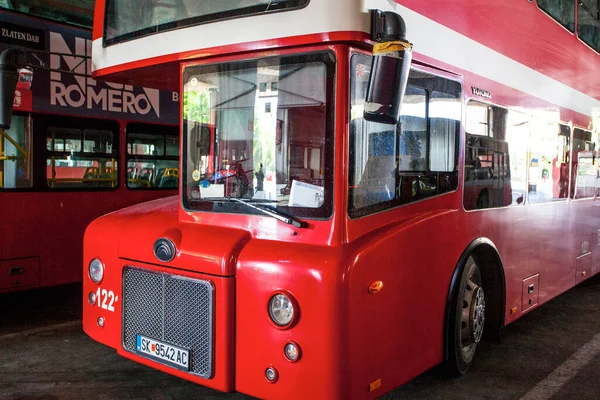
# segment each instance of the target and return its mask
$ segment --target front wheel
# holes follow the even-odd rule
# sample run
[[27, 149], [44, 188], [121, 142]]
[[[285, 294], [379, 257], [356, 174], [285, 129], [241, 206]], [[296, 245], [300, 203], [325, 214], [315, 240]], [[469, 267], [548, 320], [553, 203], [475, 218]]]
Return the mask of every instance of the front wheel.
[[485, 298], [480, 269], [475, 256], [471, 255], [468, 259], [463, 270], [454, 308], [454, 313], [448, 333], [450, 337], [448, 343], [450, 347], [448, 365], [451, 372], [457, 375], [461, 375], [467, 372], [473, 362], [477, 345], [482, 338], [485, 319]]

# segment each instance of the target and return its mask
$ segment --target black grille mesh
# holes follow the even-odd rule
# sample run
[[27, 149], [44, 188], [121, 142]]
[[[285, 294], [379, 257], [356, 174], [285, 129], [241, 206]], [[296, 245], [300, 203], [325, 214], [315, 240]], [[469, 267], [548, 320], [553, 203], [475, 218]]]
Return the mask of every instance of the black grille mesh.
[[138, 334], [166, 342], [190, 350], [190, 372], [205, 378], [210, 378], [212, 374], [212, 332], [213, 288], [210, 282], [202, 280], [196, 280], [129, 267], [125, 267], [123, 274], [124, 300], [123, 305], [123, 347], [130, 352], [136, 352], [136, 338]]

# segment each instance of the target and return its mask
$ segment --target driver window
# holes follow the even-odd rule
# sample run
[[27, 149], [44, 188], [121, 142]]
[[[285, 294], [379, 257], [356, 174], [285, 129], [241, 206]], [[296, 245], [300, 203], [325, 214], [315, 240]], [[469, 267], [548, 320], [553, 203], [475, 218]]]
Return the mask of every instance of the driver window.
[[353, 219], [455, 190], [458, 184], [458, 171], [457, 166], [461, 111], [460, 96], [461, 88], [459, 83], [415, 70], [411, 71], [401, 110], [401, 116], [397, 125], [382, 124], [365, 121], [363, 116], [365, 93], [369, 78], [370, 55], [353, 54], [351, 66], [351, 101], [349, 135], [350, 140], [349, 187], [349, 214]]

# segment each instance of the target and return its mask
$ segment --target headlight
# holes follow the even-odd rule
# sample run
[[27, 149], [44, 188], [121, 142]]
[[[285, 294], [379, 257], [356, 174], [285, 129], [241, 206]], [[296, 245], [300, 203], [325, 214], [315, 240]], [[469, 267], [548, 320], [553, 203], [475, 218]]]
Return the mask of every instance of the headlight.
[[89, 267], [89, 276], [91, 280], [97, 284], [98, 284], [103, 280], [104, 266], [102, 262], [99, 259], [95, 258], [90, 262]]
[[293, 322], [295, 315], [294, 303], [288, 296], [282, 293], [277, 293], [271, 297], [268, 308], [270, 319], [277, 325], [281, 327], [285, 327], [289, 326]]

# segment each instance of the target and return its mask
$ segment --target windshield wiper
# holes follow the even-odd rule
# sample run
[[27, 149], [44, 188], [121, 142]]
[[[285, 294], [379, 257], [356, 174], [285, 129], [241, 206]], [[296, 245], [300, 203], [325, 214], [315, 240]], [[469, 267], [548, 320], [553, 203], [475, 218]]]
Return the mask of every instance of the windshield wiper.
[[259, 211], [274, 218], [287, 224], [292, 225], [297, 228], [302, 228], [307, 227], [307, 223], [285, 215], [273, 209], [266, 209], [255, 205], [245, 201], [234, 197], [229, 199], [237, 202]]
[[207, 197], [202, 200], [217, 201], [225, 201], [232, 202], [230, 201], [241, 203], [262, 213], [270, 216], [274, 218], [287, 224], [292, 225], [297, 228], [304, 228], [308, 226], [306, 222], [298, 220], [298, 219], [285, 215], [274, 209], [266, 209], [255, 205], [247, 201], [234, 197]]

